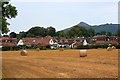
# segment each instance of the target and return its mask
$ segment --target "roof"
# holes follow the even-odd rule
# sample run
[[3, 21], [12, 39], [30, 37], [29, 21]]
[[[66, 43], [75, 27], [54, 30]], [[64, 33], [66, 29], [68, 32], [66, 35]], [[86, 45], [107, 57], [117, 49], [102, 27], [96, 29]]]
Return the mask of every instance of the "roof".
[[0, 45], [1, 46], [7, 45], [8, 46], [16, 46], [16, 44], [14, 43], [2, 42]]
[[[15, 46], [17, 43], [17, 38], [11, 38], [7, 37], [4, 37], [0, 38], [0, 40], [2, 40], [0, 43], [0, 46], [5, 46], [3, 45], [11, 46]], [[5, 41], [4, 40], [7, 40], [7, 42]]]
[[24, 38], [22, 39], [24, 43], [24, 44], [29, 45], [37, 45], [38, 43], [38, 39], [36, 38]]
[[24, 43], [24, 44], [29, 45], [36, 45], [45, 46], [49, 45], [49, 41], [53, 38], [49, 36], [45, 36], [47, 37], [34, 38], [24, 38], [22, 39]]
[[43, 38], [39, 39], [39, 41], [38, 45], [43, 46], [51, 45], [49, 43], [49, 41], [53, 38], [49, 36], [46, 37], [41, 37]]
[[17, 40], [17, 38], [13, 38], [5, 37], [0, 38], [3, 40]]

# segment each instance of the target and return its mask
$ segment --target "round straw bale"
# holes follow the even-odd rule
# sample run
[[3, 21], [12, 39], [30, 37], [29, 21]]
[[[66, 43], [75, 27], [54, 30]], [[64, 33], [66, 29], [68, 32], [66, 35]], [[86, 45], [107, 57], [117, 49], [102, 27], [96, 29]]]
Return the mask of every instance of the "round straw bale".
[[64, 48], [59, 48], [59, 51], [64, 51]]
[[26, 50], [22, 50], [20, 54], [22, 55], [20, 56], [27, 56], [28, 54]]
[[39, 47], [38, 49], [37, 47], [36, 51], [40, 51]]
[[80, 50], [80, 54], [79, 52], [80, 57], [86, 57], [87, 55], [87, 50]]
[[113, 48], [109, 47], [108, 46], [107, 51], [111, 51], [112, 49]]
[[116, 49], [116, 47], [114, 46], [112, 46], [112, 49]]

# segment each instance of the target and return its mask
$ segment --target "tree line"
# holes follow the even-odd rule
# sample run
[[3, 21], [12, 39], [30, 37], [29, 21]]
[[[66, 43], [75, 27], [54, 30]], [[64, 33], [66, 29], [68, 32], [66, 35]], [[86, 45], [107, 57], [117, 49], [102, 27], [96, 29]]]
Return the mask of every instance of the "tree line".
[[[14, 33], [16, 32], [12, 32], [8, 35], [11, 37], [14, 38], [18, 38], [21, 39], [19, 38], [34, 37], [42, 37], [49, 36], [59, 38], [66, 38], [81, 37], [92, 37], [98, 35], [102, 35], [113, 36], [112, 33], [103, 31], [98, 34], [99, 33], [95, 33], [95, 30], [91, 28], [87, 29], [84, 28], [84, 27], [77, 25], [73, 26], [71, 29], [67, 30], [56, 31], [56, 29], [55, 28], [51, 26], [46, 28], [38, 26], [33, 27], [28, 30], [29, 31], [23, 32], [25, 31], [19, 32], [19, 34]], [[120, 30], [118, 30], [118, 34], [120, 37]]]

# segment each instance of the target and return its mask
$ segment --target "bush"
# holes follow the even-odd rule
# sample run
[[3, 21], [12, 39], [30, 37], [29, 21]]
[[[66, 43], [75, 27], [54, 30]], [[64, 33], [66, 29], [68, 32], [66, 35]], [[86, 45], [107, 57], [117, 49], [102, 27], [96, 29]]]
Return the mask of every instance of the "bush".
[[45, 47], [48, 49], [51, 49], [51, 46], [49, 45]]
[[19, 46], [12, 46], [10, 50], [19, 50], [20, 49]]
[[[106, 44], [97, 44], [93, 45], [78, 45], [76, 49], [93, 49], [102, 48], [106, 48], [110, 45]], [[120, 47], [120, 46], [119, 45], [119, 47]]]
[[19, 47], [18, 45], [19, 49], [26, 49], [26, 45], [19, 45]]
[[9, 51], [10, 50], [10, 46], [8, 46], [6, 45], [2, 47], [2, 51]]
[[79, 45], [75, 48], [80, 49], [90, 49], [90, 46], [88, 45]]
[[115, 46], [117, 48], [115, 49], [120, 49], [120, 44]]

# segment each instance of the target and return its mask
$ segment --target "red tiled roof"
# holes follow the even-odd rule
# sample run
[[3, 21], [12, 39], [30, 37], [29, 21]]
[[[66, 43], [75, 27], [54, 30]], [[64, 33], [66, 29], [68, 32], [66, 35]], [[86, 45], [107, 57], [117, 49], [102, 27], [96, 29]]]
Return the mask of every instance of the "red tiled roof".
[[6, 37], [2, 37], [2, 40], [17, 40], [17, 38], [12, 38]]
[[[15, 46], [17, 43], [17, 38], [12, 38], [6, 37], [2, 37], [1, 39], [0, 37], [1, 43], [0, 41], [0, 46], [8, 45], [9, 46]], [[7, 40], [7, 42], [4, 42], [2, 41]]]
[[118, 44], [118, 41], [114, 40], [110, 43], [114, 44]]
[[45, 46], [49, 45], [49, 41], [53, 38], [51, 37], [47, 36], [49, 37], [42, 37], [40, 40], [39, 38], [39, 42], [38, 45]]
[[2, 42], [2, 44], [0, 44], [0, 46], [5, 46], [3, 45], [12, 46], [16, 46], [16, 44], [14, 43], [7, 43], [9, 42], [5, 43], [7, 42]]
[[37, 45], [38, 43], [38, 38], [24, 38], [22, 39], [24, 43], [24, 44], [29, 45]]
[[45, 46], [49, 45], [49, 41], [53, 38], [49, 36], [46, 37], [36, 38], [24, 38], [23, 40], [24, 44], [29, 45], [36, 45]]
[[101, 41], [97, 40], [96, 42], [97, 44], [104, 43], [105, 43], [105, 41]]

